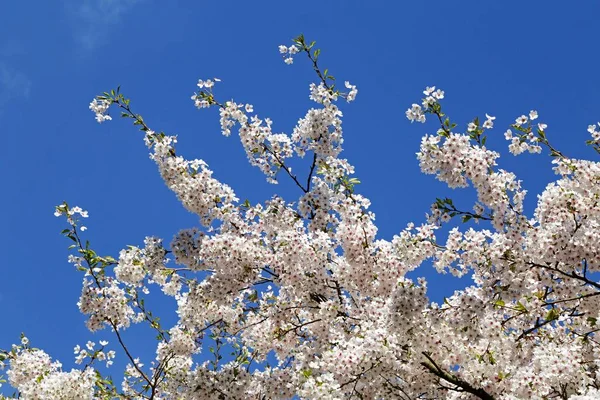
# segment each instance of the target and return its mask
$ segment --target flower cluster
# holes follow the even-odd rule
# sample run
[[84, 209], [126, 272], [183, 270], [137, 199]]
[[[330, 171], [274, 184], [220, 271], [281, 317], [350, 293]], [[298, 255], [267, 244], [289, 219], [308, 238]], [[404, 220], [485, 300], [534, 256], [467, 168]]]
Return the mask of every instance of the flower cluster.
[[284, 60], [285, 63], [289, 65], [293, 63], [293, 56], [299, 52], [299, 48], [295, 45], [287, 46], [283, 45], [279, 45], [279, 53], [283, 56]]
[[104, 349], [108, 344], [108, 341], [101, 340], [99, 344], [100, 344], [100, 348], [96, 350], [95, 348], [96, 344], [92, 341], [88, 341], [83, 349], [80, 345], [75, 346], [74, 350], [74, 354], [76, 354], [75, 363], [78, 364], [82, 364], [84, 360], [89, 359], [89, 363], [90, 363], [96, 360], [103, 362], [106, 362], [106, 367], [110, 367], [113, 363], [116, 356], [116, 351], [112, 350], [105, 352]]
[[97, 379], [95, 371], [91, 368], [81, 371], [74, 369], [69, 372], [63, 372], [61, 363], [53, 360], [42, 350], [31, 348], [27, 345], [13, 347], [9, 357], [9, 369], [7, 374], [10, 384], [19, 391], [21, 398], [28, 399], [94, 399], [94, 387]]
[[589, 125], [587, 130], [590, 135], [591, 135], [593, 140], [595, 141], [599, 141], [600, 139], [600, 131], [598, 130], [597, 130], [600, 126], [600, 122], [596, 123], [598, 124]]
[[101, 123], [108, 120], [112, 120], [111, 116], [107, 114], [109, 108], [112, 103], [110, 100], [104, 99], [99, 100], [95, 99], [90, 103], [89, 108], [90, 110], [95, 113], [97, 123]]
[[[304, 118], [300, 119], [293, 132], [291, 139], [295, 144], [295, 150], [298, 155], [302, 156], [308, 151], [313, 151], [319, 158], [326, 158], [330, 156], [336, 157], [341, 151], [341, 145], [343, 141], [341, 123], [341, 118], [342, 114], [336, 106], [330, 103], [323, 108], [315, 109], [310, 109]], [[326, 91], [321, 91], [325, 97]], [[314, 97], [321, 100], [323, 97]]]
[[[545, 131], [548, 125], [541, 123], [537, 123], [537, 132], [534, 131], [534, 127], [532, 127], [532, 121], [538, 118], [537, 111], [533, 110], [529, 112], [529, 116], [522, 115], [516, 119], [512, 127], [518, 131], [515, 135], [511, 129], [507, 130], [504, 135], [506, 140], [510, 141], [509, 150], [513, 155], [518, 155], [526, 151], [530, 153], [541, 153], [542, 149], [540, 144], [545, 138]], [[525, 127], [523, 126], [529, 122], [529, 126]]]
[[[598, 343], [600, 248], [600, 162], [569, 159], [551, 144], [535, 110], [516, 119], [505, 134], [511, 153], [550, 151], [557, 176], [539, 195], [534, 213], [527, 217], [524, 205], [526, 192], [516, 174], [498, 167], [499, 153], [487, 147], [486, 136], [497, 118], [490, 115], [461, 124], [467, 132], [458, 132], [443, 108], [444, 90], [427, 86], [420, 104], [415, 103], [405, 112], [409, 121], [426, 122], [429, 113], [439, 124], [434, 135], [423, 136], [417, 157], [422, 171], [445, 183], [450, 189], [473, 187], [477, 200], [465, 210], [448, 198], [438, 198], [423, 224], [410, 223], [389, 240], [380, 237], [369, 199], [359, 193], [353, 165], [341, 156], [343, 140], [339, 98], [353, 101], [357, 88], [345, 81], [346, 94], [337, 91], [327, 71], [320, 71], [317, 61], [320, 52], [300, 36], [292, 46], [278, 47], [288, 65], [295, 54], [306, 51], [319, 80], [310, 85], [310, 99], [318, 104], [301, 117], [291, 133], [274, 133], [270, 118], [258, 118], [251, 103], [219, 102], [211, 91], [217, 79], [198, 81], [200, 92], [193, 97], [197, 107], [219, 106], [222, 133], [228, 137], [236, 127], [250, 164], [259, 167], [271, 181], [284, 174], [300, 191], [291, 199], [275, 196], [261, 203], [240, 202], [231, 188], [217, 179], [203, 160], [187, 160], [176, 153], [177, 138], [152, 131], [121, 96], [97, 98], [90, 108], [104, 121], [109, 104], [116, 103], [141, 125], [152, 158], [161, 176], [186, 209], [198, 215], [202, 226], [179, 231], [168, 245], [156, 237], [146, 237], [142, 247], [128, 246], [116, 259], [98, 256], [79, 236], [78, 221], [88, 213], [65, 203], [56, 207], [56, 216], [66, 216], [70, 228], [62, 232], [76, 243], [69, 261], [85, 274], [79, 305], [91, 332], [110, 327], [129, 360], [119, 389], [90, 367], [95, 360], [111, 365], [116, 353], [92, 342], [75, 348], [76, 363], [87, 365], [67, 373], [43, 351], [30, 348], [26, 337], [10, 351], [0, 351], [0, 361], [9, 360], [8, 379], [23, 398], [90, 398], [221, 399], [268, 398], [343, 399], [347, 398], [400, 399], [549, 399], [590, 400], [600, 397], [600, 347]], [[431, 265], [440, 273], [471, 277], [473, 283], [437, 304], [429, 301], [427, 280], [410, 276]], [[145, 321], [158, 339], [154, 358], [143, 362], [129, 351], [120, 333], [134, 323]], [[165, 330], [142, 300], [154, 284], [177, 302], [177, 323]], [[293, 158], [308, 160], [307, 167], [289, 167]], [[598, 128], [592, 124], [588, 130], [594, 142], [600, 140]], [[465, 225], [451, 225], [459, 217]]]
[[[70, 225], [74, 226], [78, 225], [79, 218], [88, 218], [89, 216], [88, 211], [82, 209], [81, 207], [75, 206], [71, 208], [65, 203], [55, 206], [54, 216], [59, 217], [65, 215], [67, 216], [67, 220]], [[79, 227], [81, 231], [85, 231], [88, 227], [81, 225]]]
[[406, 112], [406, 117], [412, 122], [418, 122], [422, 123], [426, 122], [426, 117], [421, 106], [418, 104], [414, 103]]
[[102, 329], [105, 323], [110, 325], [114, 329], [118, 328], [124, 329], [130, 326], [131, 322], [138, 322], [135, 318], [135, 313], [129, 303], [126, 291], [120, 286], [118, 281], [111, 279], [107, 281], [105, 286], [98, 286], [94, 279], [84, 278], [82, 293], [78, 305], [80, 311], [84, 314], [89, 315], [89, 320], [85, 323], [90, 331], [96, 331]]
[[356, 86], [355, 85], [351, 85], [349, 81], [345, 81], [345, 87], [349, 89], [351, 89], [350, 90], [346, 96], [347, 103], [348, 102], [354, 101], [358, 92], [358, 90]]

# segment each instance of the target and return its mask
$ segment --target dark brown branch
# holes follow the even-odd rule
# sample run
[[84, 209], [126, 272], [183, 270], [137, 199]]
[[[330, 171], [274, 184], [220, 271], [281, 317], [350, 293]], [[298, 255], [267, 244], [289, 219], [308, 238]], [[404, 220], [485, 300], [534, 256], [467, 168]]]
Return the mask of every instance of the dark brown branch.
[[438, 377], [460, 388], [465, 391], [478, 397], [483, 400], [494, 400], [494, 397], [481, 388], [475, 388], [470, 384], [456, 376], [444, 370], [438, 366], [428, 353], [422, 352], [423, 355], [427, 358], [428, 362], [422, 362], [421, 365], [425, 367], [428, 371], [432, 373]]

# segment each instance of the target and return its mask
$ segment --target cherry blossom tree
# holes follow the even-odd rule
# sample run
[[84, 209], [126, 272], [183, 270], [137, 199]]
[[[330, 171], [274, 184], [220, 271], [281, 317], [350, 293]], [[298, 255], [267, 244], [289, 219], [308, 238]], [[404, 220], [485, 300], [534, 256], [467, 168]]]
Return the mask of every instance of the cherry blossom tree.
[[[72, 242], [69, 261], [84, 275], [79, 307], [90, 331], [108, 330], [114, 340], [75, 347], [76, 363], [82, 367], [67, 372], [45, 352], [31, 346], [27, 337], [0, 354], [9, 384], [25, 399], [404, 399], [600, 399], [598, 324], [600, 285], [596, 278], [600, 268], [600, 163], [570, 158], [552, 145], [535, 110], [519, 117], [505, 133], [511, 154], [549, 152], [558, 178], [539, 195], [534, 215], [525, 215], [523, 204], [526, 192], [515, 174], [497, 167], [498, 153], [486, 147], [487, 132], [494, 127], [494, 117], [476, 118], [460, 127], [443, 110], [444, 91], [428, 86], [421, 104], [413, 104], [406, 112], [407, 119], [423, 123], [433, 119], [433, 134], [424, 135], [417, 157], [422, 170], [453, 188], [473, 188], [478, 200], [472, 207], [460, 208], [447, 198], [437, 199], [423, 222], [409, 225], [390, 240], [379, 239], [368, 199], [358, 193], [352, 165], [341, 156], [343, 140], [341, 102], [352, 102], [358, 89], [348, 82], [341, 86], [319, 63], [320, 50], [301, 36], [278, 48], [286, 65], [305, 57], [316, 73], [317, 82], [310, 85], [310, 98], [315, 104], [289, 133], [273, 133], [271, 119], [259, 116], [252, 105], [219, 99], [217, 79], [200, 80], [192, 99], [198, 108], [218, 108], [223, 135], [237, 131], [250, 164], [260, 169], [270, 183], [289, 178], [298, 188], [298, 198], [287, 199], [277, 196], [256, 205], [241, 201], [231, 187], [215, 178], [204, 160], [186, 160], [176, 152], [177, 138], [152, 129], [118, 89], [96, 97], [90, 106], [98, 122], [111, 120], [110, 110], [116, 111], [139, 127], [160, 175], [186, 209], [199, 217], [199, 227], [179, 231], [168, 244], [159, 237], [146, 237], [141, 247], [126, 247], [116, 257], [100, 256], [84, 238], [86, 211], [63, 202], [54, 213], [66, 219], [67, 227], [62, 233]], [[426, 279], [410, 280], [406, 274], [429, 262], [441, 273], [472, 275], [474, 283], [436, 305], [428, 299]], [[178, 323], [164, 328], [142, 301], [150, 289], [157, 289], [177, 300]], [[147, 324], [157, 336], [156, 355], [131, 353], [122, 333], [133, 324]], [[115, 357], [123, 357], [128, 364], [120, 381], [103, 376], [98, 366], [111, 365]], [[600, 154], [600, 124], [590, 125], [588, 146]], [[447, 223], [454, 223], [445, 242], [436, 240], [436, 232]], [[306, 159], [305, 171], [291, 171], [290, 160], [296, 157]]]

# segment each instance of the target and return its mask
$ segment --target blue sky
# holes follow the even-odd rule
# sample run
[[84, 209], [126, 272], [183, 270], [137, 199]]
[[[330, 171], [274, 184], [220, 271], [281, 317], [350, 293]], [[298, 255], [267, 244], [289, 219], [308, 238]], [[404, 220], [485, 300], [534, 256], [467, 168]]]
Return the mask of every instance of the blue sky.
[[[599, 73], [600, 55], [594, 50], [600, 6], [595, 2], [539, 2], [428, 1], [421, 2], [338, 0], [227, 2], [132, 0], [1, 1], [0, 6], [0, 124], [4, 151], [0, 160], [2, 191], [0, 206], [4, 211], [0, 228], [0, 305], [1, 313], [0, 348], [8, 348], [24, 330], [34, 344], [71, 366], [73, 345], [108, 337], [88, 333], [76, 306], [82, 277], [66, 261], [68, 241], [58, 234], [65, 224], [53, 216], [53, 207], [64, 200], [90, 211], [88, 238], [99, 253], [116, 255], [127, 244], [141, 245], [145, 236], [156, 235], [169, 240], [179, 229], [198, 225], [162, 183], [137, 130], [119, 119], [98, 126], [87, 106], [94, 95], [119, 85], [152, 128], [179, 135], [179, 151], [188, 158], [203, 158], [219, 178], [255, 204], [281, 192], [291, 202], [299, 195], [285, 178], [279, 186], [268, 185], [258, 169], [249, 167], [237, 138], [220, 136], [217, 110], [196, 111], [190, 98], [198, 78], [222, 78], [215, 91], [223, 98], [253, 103], [258, 114], [273, 118], [275, 130], [289, 132], [309, 106], [307, 85], [314, 79], [310, 66], [299, 58], [293, 66], [283, 64], [276, 48], [302, 32], [322, 49], [321, 62], [339, 80], [349, 80], [359, 88], [357, 102], [344, 106], [345, 155], [356, 167], [356, 176], [363, 182], [357, 190], [372, 200], [381, 238], [390, 238], [410, 221], [421, 222], [435, 197], [452, 196], [470, 207], [472, 191], [450, 191], [429, 176], [421, 175], [414, 155], [423, 134], [434, 131], [435, 125], [410, 124], [403, 115], [407, 107], [420, 99], [424, 86], [435, 85], [446, 91], [445, 108], [453, 120], [465, 126], [474, 117], [487, 113], [497, 116], [488, 144], [502, 152], [501, 167], [517, 173], [530, 193], [526, 206], [533, 211], [536, 196], [552, 178], [549, 156], [513, 156], [508, 154], [502, 132], [518, 116], [536, 108], [553, 144], [571, 157], [594, 157], [595, 153], [584, 146], [587, 125], [600, 120]], [[431, 278], [432, 297], [440, 299], [462, 284], [448, 277], [435, 276], [429, 267], [417, 273]], [[142, 352], [147, 342], [136, 340], [134, 348]]]

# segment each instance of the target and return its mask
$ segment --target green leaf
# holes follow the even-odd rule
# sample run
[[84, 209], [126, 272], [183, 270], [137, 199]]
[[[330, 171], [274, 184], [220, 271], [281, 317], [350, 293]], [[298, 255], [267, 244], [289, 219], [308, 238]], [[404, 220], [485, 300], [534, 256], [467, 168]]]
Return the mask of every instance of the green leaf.
[[557, 308], [552, 308], [554, 309], [549, 310], [545, 317], [546, 321], [552, 321], [558, 319], [560, 315], [560, 313]]
[[545, 139], [546, 137], [545, 132], [542, 130], [538, 129], [538, 134], [541, 138]]
[[248, 296], [248, 300], [252, 302], [256, 302], [258, 299], [258, 295], [257, 291], [254, 291], [253, 293]]
[[520, 302], [517, 302], [515, 309], [520, 312], [527, 313], [528, 311], [524, 305]]

